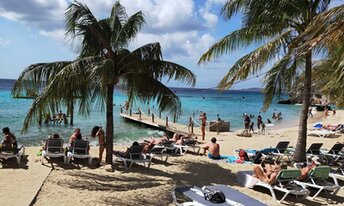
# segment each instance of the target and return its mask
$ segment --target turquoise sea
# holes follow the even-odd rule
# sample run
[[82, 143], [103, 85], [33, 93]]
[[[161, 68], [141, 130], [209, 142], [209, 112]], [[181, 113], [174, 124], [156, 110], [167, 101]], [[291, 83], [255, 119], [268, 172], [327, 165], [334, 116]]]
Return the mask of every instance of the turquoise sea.
[[[263, 96], [260, 92], [246, 91], [230, 91], [221, 92], [211, 89], [172, 88], [181, 99], [182, 103], [183, 114], [177, 122], [187, 124], [189, 118], [194, 112], [196, 120], [201, 110], [206, 112], [209, 120], [216, 120], [218, 113], [221, 120], [230, 121], [231, 127], [233, 131], [243, 128], [243, 119], [242, 114], [245, 113], [256, 115], [253, 119], [256, 129], [256, 118], [262, 106]], [[73, 132], [75, 128], [80, 128], [84, 137], [89, 136], [93, 126], [97, 125], [105, 127], [105, 111], [101, 111], [99, 107], [94, 106], [90, 116], [86, 117], [78, 114], [76, 109], [73, 126], [67, 125], [52, 125], [39, 127], [33, 124], [25, 135], [21, 133], [22, 124], [33, 100], [31, 99], [16, 99], [11, 97], [11, 91], [14, 80], [6, 80], [0, 79], [0, 128], [8, 126], [17, 137], [20, 143], [27, 145], [40, 145], [51, 133], [59, 133], [66, 141]], [[115, 144], [126, 144], [134, 140], [156, 136], [161, 136], [165, 132], [152, 129], [123, 120], [119, 115], [120, 109], [119, 105], [123, 105], [126, 99], [125, 93], [116, 89], [114, 98], [115, 136]], [[280, 127], [297, 125], [299, 116], [300, 106], [290, 105], [284, 105], [273, 103], [268, 111], [261, 114], [265, 123], [267, 118], [273, 121], [275, 127]], [[275, 122], [271, 118], [273, 112], [282, 112], [283, 119]], [[133, 108], [141, 107], [144, 113], [148, 111], [148, 105], [145, 106], [137, 102]], [[90, 140], [95, 144], [96, 140]], [[153, 109], [154, 113], [159, 113]]]

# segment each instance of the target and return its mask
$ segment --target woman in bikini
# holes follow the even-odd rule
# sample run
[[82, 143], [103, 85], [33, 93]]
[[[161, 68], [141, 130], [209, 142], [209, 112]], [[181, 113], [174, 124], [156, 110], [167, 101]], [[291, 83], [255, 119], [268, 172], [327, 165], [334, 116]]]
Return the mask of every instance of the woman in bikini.
[[201, 125], [202, 139], [204, 142], [205, 138], [205, 132], [207, 117], [206, 118], [206, 113], [202, 113], [199, 118], [200, 121], [201, 119]]
[[104, 132], [102, 129], [102, 127], [96, 126], [92, 129], [92, 134], [91, 132], [92, 137], [98, 136], [96, 137], [98, 137], [99, 147], [99, 164], [102, 160], [102, 158], [104, 150], [106, 147], [105, 137]]
[[254, 169], [254, 176], [258, 178], [258, 179], [271, 185], [272, 184], [275, 182], [278, 174], [281, 169], [281, 166], [279, 162], [274, 162], [274, 164], [266, 163], [263, 161], [261, 165], [255, 165], [253, 171]]

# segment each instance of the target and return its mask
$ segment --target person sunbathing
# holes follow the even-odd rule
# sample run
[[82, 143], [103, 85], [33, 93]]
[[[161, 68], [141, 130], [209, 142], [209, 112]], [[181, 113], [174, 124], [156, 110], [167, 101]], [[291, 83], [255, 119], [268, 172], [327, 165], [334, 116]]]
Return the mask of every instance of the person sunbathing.
[[305, 164], [304, 167], [301, 168], [301, 176], [297, 179], [301, 181], [302, 181], [306, 179], [307, 178], [310, 171], [315, 167], [321, 165], [319, 157], [315, 156], [311, 158], [312, 161], [310, 165]]
[[281, 167], [280, 162], [276, 162], [276, 161], [272, 164], [268, 162], [264, 162], [264, 161], [259, 165], [255, 165], [253, 169], [254, 173], [254, 175], [252, 175], [262, 181], [271, 185], [272, 184], [275, 182], [278, 174], [281, 169]]
[[214, 159], [221, 159], [220, 152], [220, 148], [219, 144], [216, 143], [216, 141], [217, 141], [215, 137], [212, 137], [211, 141], [212, 142], [201, 145], [201, 148], [204, 150], [203, 155], [205, 155], [207, 150], [208, 152], [209, 150], [208, 156], [209, 158]]
[[113, 151], [114, 154], [118, 156], [127, 158], [129, 157], [129, 153], [132, 148], [134, 147], [138, 147], [140, 144], [136, 141], [133, 142], [131, 147], [127, 148], [127, 150], [123, 152], [124, 151]]

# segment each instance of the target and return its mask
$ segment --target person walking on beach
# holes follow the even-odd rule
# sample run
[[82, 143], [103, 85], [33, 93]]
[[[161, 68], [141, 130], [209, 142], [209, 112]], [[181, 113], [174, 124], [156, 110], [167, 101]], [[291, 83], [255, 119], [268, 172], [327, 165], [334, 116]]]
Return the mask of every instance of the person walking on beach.
[[201, 119], [201, 127], [202, 139], [204, 142], [205, 138], [205, 131], [207, 118], [206, 116], [206, 112], [205, 114], [204, 112], [200, 114], [199, 119], [200, 121]]
[[309, 117], [310, 115], [312, 119], [313, 118], [312, 109], [312, 107], [309, 107], [308, 114]]
[[91, 134], [92, 137], [96, 137], [96, 136], [98, 137], [99, 147], [99, 166], [102, 160], [103, 153], [106, 147], [105, 136], [105, 134], [103, 130], [102, 131], [102, 127], [96, 126], [94, 127], [93, 128]]
[[246, 113], [244, 118], [244, 122], [245, 130], [249, 130], [250, 122], [250, 118], [248, 114]]
[[260, 126], [262, 123], [262, 117], [263, 116], [259, 115], [257, 117], [257, 126], [258, 130], [260, 130]]
[[254, 122], [252, 122], [250, 123], [249, 132], [253, 131], [251, 132], [254, 133]]

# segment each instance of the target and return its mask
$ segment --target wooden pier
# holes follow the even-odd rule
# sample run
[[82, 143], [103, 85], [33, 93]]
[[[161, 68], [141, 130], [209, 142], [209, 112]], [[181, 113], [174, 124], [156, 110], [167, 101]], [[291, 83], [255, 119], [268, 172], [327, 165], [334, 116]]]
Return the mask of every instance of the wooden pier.
[[[126, 109], [121, 108], [120, 116], [125, 119], [132, 122], [139, 124], [143, 124], [143, 125], [157, 129], [174, 133], [176, 133], [175, 132], [192, 135], [190, 136], [201, 138], [201, 131], [199, 126], [196, 122], [195, 124], [192, 117], [189, 118], [189, 124], [187, 125], [176, 123], [176, 121], [175, 117], [173, 118], [172, 119], [166, 116], [162, 118], [163, 114], [156, 115], [148, 110], [147, 114], [144, 114], [139, 108], [137, 112], [135, 112], [131, 109], [130, 108], [129, 111], [124, 110]], [[209, 129], [208, 124], [206, 133], [206, 137], [215, 136], [221, 136], [229, 132], [222, 132], [218, 135], [217, 132], [207, 130]]]

